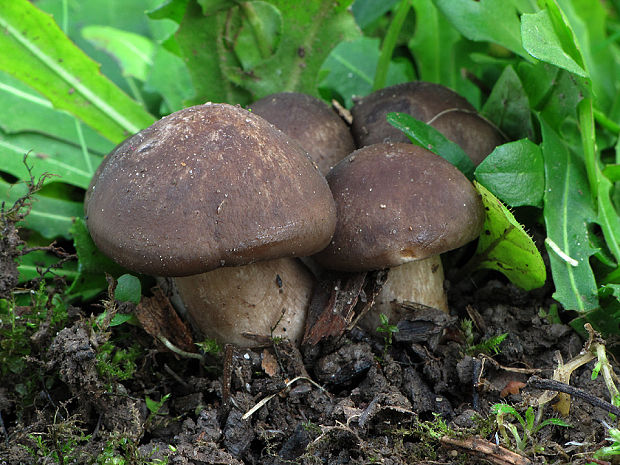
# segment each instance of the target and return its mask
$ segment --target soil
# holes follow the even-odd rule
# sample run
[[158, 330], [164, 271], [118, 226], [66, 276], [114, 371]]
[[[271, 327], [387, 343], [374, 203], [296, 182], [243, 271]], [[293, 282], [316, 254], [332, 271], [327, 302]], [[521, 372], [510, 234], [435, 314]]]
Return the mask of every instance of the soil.
[[[605, 444], [606, 425], [613, 422], [607, 411], [573, 395], [569, 414], [565, 418], [548, 403], [541, 409], [542, 419], [561, 418], [572, 427], [548, 425], [535, 434], [520, 451], [503, 441], [490, 407], [504, 401], [522, 413], [543, 394], [526, 383], [531, 376], [550, 379], [559, 360], [567, 362], [581, 352], [585, 340], [566, 324], [542, 313], [553, 306], [550, 286], [531, 292], [521, 291], [496, 274], [478, 274], [449, 287], [450, 316], [417, 306], [407, 320], [402, 320], [391, 344], [386, 344], [385, 333], [368, 334], [356, 327], [305, 359], [299, 349], [280, 339], [254, 351], [226, 345], [218, 355], [205, 355], [202, 360], [171, 352], [141, 327], [125, 324], [101, 329], [91, 315], [101, 313], [101, 306], [70, 307], [68, 324], [60, 330], [45, 327], [31, 340], [32, 348], [24, 363], [42, 376], [29, 404], [15, 391], [20, 381], [5, 375], [0, 386], [0, 464], [39, 463], [157, 463], [182, 464], [466, 464], [587, 463], [593, 452]], [[130, 377], [101, 372], [99, 353], [110, 340], [119, 348], [140, 347]], [[570, 385], [585, 390], [592, 398], [609, 399], [602, 377], [592, 380], [593, 361], [574, 371]], [[464, 318], [474, 319], [475, 343], [507, 333], [497, 353], [483, 354], [469, 350], [461, 324]], [[131, 305], [106, 302], [105, 306], [121, 314], [134, 311]], [[509, 415], [504, 421], [517, 424]]]

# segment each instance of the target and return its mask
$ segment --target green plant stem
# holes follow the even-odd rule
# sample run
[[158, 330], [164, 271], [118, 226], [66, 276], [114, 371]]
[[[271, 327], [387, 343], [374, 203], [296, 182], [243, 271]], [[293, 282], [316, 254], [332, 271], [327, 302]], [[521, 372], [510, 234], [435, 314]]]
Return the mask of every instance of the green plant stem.
[[373, 85], [373, 89], [377, 90], [384, 87], [387, 79], [388, 70], [392, 55], [394, 49], [399, 35], [410, 8], [411, 4], [410, 0], [402, 0], [397, 8], [393, 19], [388, 29], [382, 45], [381, 53], [378, 62]]
[[593, 112], [594, 119], [604, 128], [615, 134], [620, 134], [620, 125], [615, 122], [609, 118], [602, 112], [594, 107]]
[[84, 157], [85, 164], [89, 173], [93, 173], [94, 171], [90, 157], [87, 144], [84, 137], [82, 128], [81, 123], [76, 117], [74, 120], [75, 121], [76, 131], [80, 145], [83, 157]]
[[599, 169], [597, 165], [595, 140], [594, 113], [591, 97], [585, 97], [578, 105], [578, 114], [581, 131], [582, 149], [583, 147], [587, 176], [590, 186], [591, 195], [595, 205], [597, 202], [598, 184], [597, 180]]
[[125, 79], [128, 84], [128, 85], [135, 100], [139, 102], [145, 109], [146, 107], [146, 103], [134, 79], [130, 76], [125, 76]]
[[601, 372], [602, 372], [604, 381], [610, 395], [611, 404], [617, 407], [620, 406], [620, 393], [614, 382], [614, 374], [606, 354], [605, 346], [599, 342], [595, 344], [596, 353], [598, 360], [601, 364]]
[[239, 4], [242, 13], [248, 21], [251, 27], [260, 53], [262, 58], [268, 58], [272, 52], [270, 43], [264, 29], [263, 24], [260, 19], [251, 3], [253, 2], [243, 2]]

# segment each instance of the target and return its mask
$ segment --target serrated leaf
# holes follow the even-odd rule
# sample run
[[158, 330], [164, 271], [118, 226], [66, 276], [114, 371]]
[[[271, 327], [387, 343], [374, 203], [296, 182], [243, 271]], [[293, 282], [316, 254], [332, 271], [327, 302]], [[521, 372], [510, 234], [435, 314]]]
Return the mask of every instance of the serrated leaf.
[[11, 112], [6, 113], [0, 117], [0, 129], [6, 133], [27, 132], [36, 132], [79, 145], [81, 136], [91, 152], [102, 154], [109, 152], [113, 147], [112, 143], [103, 137], [68, 113], [55, 109], [49, 100], [42, 95], [9, 74], [0, 71], [0, 108], [11, 108]]
[[523, 14], [521, 17], [521, 32], [523, 39], [523, 46], [529, 54], [538, 59], [547, 62], [583, 77], [587, 77], [588, 73], [562, 46], [561, 40], [556, 33], [550, 14], [548, 10], [543, 10], [532, 14]]
[[436, 5], [461, 34], [470, 40], [494, 42], [523, 57], [528, 57], [521, 43], [521, 33], [518, 13], [515, 7], [504, 0], [482, 0], [478, 1], [466, 0], [434, 0]]
[[518, 76], [512, 66], [508, 65], [504, 69], [494, 86], [489, 97], [482, 108], [482, 114], [487, 118], [492, 121], [512, 140], [524, 138], [533, 138], [534, 134], [528, 97]]
[[[69, 238], [69, 233], [73, 220], [77, 217], [83, 216], [83, 206], [82, 202], [78, 202], [53, 198], [41, 195], [35, 194], [32, 200], [32, 208], [28, 216], [18, 225], [38, 232], [43, 236], [50, 239], [60, 237]], [[24, 183], [10, 184], [0, 179], [0, 197], [7, 205], [11, 205], [18, 199], [24, 196], [28, 191], [27, 187]]]
[[526, 139], [500, 145], [482, 161], [475, 171], [476, 179], [502, 201], [513, 207], [526, 205], [537, 206], [542, 206], [543, 193], [545, 184], [542, 154], [539, 146]]
[[236, 39], [228, 34], [227, 25], [233, 19], [228, 16], [228, 11], [223, 11], [204, 17], [199, 6], [190, 4], [176, 36], [189, 69], [196, 92], [195, 102], [215, 101], [244, 104], [272, 93], [290, 91], [302, 92], [318, 96], [317, 84], [319, 68], [333, 47], [343, 40], [350, 40], [359, 37], [359, 31], [351, 14], [346, 8], [349, 2], [339, 5], [329, 0], [307, 2], [303, 7], [291, 0], [271, 0], [270, 4], [279, 10], [283, 27], [279, 46], [275, 53], [249, 70], [243, 70], [231, 45]]
[[108, 285], [105, 275], [107, 273], [115, 277], [123, 274], [125, 270], [98, 250], [91, 238], [83, 218], [76, 218], [70, 230], [70, 232], [78, 258], [78, 275], [75, 277], [71, 286], [66, 293], [73, 298], [77, 298], [81, 300], [89, 300], [107, 289]]
[[466, 176], [470, 179], [473, 179], [474, 165], [471, 160], [459, 145], [449, 140], [442, 134], [434, 128], [408, 114], [391, 112], [387, 116], [387, 121], [395, 127], [402, 131], [408, 136], [412, 143], [429, 150], [445, 159], [457, 167]]
[[49, 15], [42, 12], [26, 0], [14, 0], [6, 3], [0, 11], [0, 26], [4, 32], [0, 36], [0, 69], [6, 71], [34, 88], [49, 99], [56, 107], [70, 112], [110, 140], [117, 143], [134, 133], [151, 124], [155, 120], [145, 110], [99, 73], [98, 66], [68, 39]]
[[102, 157], [83, 153], [81, 148], [66, 143], [56, 139], [35, 133], [23, 133], [8, 135], [0, 131], [0, 170], [10, 174], [20, 179], [28, 179], [29, 175], [24, 162], [24, 156], [28, 155], [27, 162], [32, 168], [32, 174], [36, 179], [45, 173], [53, 175], [46, 181], [51, 182], [60, 181], [86, 189], [94, 172], [101, 161]]
[[123, 31], [114, 27], [106, 26], [89, 25], [82, 28], [81, 32], [83, 37], [92, 43], [97, 48], [102, 49], [116, 60], [120, 67], [124, 75], [134, 77], [142, 81], [146, 80], [149, 69], [153, 64], [153, 57], [155, 49], [155, 44], [148, 38], [132, 32]]
[[544, 217], [548, 237], [569, 260], [549, 248], [549, 254], [552, 273], [556, 291], [553, 297], [567, 309], [584, 312], [598, 308], [597, 288], [593, 272], [589, 263], [589, 257], [596, 251], [589, 246], [587, 225], [596, 219], [589, 193], [589, 186], [582, 160], [574, 155], [564, 144], [560, 138], [544, 118], [540, 117], [543, 141], [542, 148], [545, 171]]
[[80, 217], [75, 220], [70, 230], [70, 233], [74, 243], [79, 262], [79, 271], [82, 273], [94, 273], [102, 275], [107, 273], [113, 276], [118, 276], [125, 273], [125, 269], [103, 254], [99, 250], [94, 243], [89, 233], [84, 219]]
[[477, 269], [492, 269], [503, 273], [513, 284], [526, 290], [534, 289], [542, 286], [546, 279], [546, 269], [542, 258], [533, 241], [506, 207], [488, 190], [480, 184], [474, 181], [474, 185], [482, 197], [482, 201], [486, 211], [486, 218], [482, 233], [479, 238], [475, 259]]
[[[326, 99], [337, 98], [341, 99], [346, 107], [350, 108], [353, 104], [353, 98], [365, 96], [371, 93], [373, 89], [373, 82], [380, 54], [380, 43], [378, 39], [364, 37], [353, 41], [340, 43], [330, 53], [321, 67], [320, 74], [319, 90]], [[388, 86], [413, 80], [413, 69], [409, 62], [396, 62], [392, 61], [389, 66], [386, 84]]]

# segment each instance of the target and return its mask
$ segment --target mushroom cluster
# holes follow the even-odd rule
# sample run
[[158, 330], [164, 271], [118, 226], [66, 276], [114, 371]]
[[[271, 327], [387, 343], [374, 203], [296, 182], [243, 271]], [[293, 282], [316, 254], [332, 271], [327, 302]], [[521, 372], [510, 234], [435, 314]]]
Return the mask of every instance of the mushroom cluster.
[[473, 240], [481, 231], [484, 214], [479, 197], [472, 185], [454, 166], [427, 150], [407, 143], [385, 121], [386, 112], [401, 111], [430, 122], [459, 144], [472, 158], [485, 156], [502, 138], [461, 98], [445, 87], [424, 83], [410, 83], [377, 92], [359, 101], [351, 111], [354, 117], [352, 131], [325, 103], [303, 94], [285, 93], [265, 97], [251, 105], [249, 111], [237, 106], [207, 103], [175, 112], [133, 136], [115, 148], [100, 166], [87, 192], [85, 202], [87, 224], [93, 240], [103, 252], [128, 269], [160, 277], [173, 277], [178, 306], [183, 307], [192, 323], [203, 335], [243, 346], [253, 346], [274, 335], [299, 343], [304, 331], [306, 313], [316, 278], [296, 257], [310, 257], [326, 269], [351, 272], [390, 268], [389, 279], [376, 304], [377, 310], [363, 322], [368, 329], [375, 329], [379, 313], [390, 314], [391, 300], [415, 301], [447, 311], [439, 254]]

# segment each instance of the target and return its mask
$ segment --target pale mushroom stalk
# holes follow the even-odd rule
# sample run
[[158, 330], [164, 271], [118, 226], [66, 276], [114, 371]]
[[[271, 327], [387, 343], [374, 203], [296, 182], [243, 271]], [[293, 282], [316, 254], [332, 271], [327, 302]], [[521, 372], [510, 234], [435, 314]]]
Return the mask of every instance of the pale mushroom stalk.
[[408, 302], [438, 309], [446, 313], [449, 311], [446, 293], [444, 289], [444, 273], [440, 255], [436, 255], [428, 258], [414, 261], [390, 268], [387, 279], [380, 292], [377, 296], [371, 312], [359, 321], [359, 325], [369, 331], [373, 331], [380, 326], [380, 314], [386, 315], [389, 321], [397, 322], [408, 315], [408, 311], [397, 304]]
[[242, 266], [221, 268], [197, 275], [171, 278], [176, 293], [175, 306], [185, 312], [196, 328], [208, 328], [208, 335], [218, 340], [242, 346], [260, 345], [269, 337], [285, 337], [295, 344], [299, 343], [303, 334], [306, 315], [315, 282], [314, 276], [296, 258], [282, 258]]

